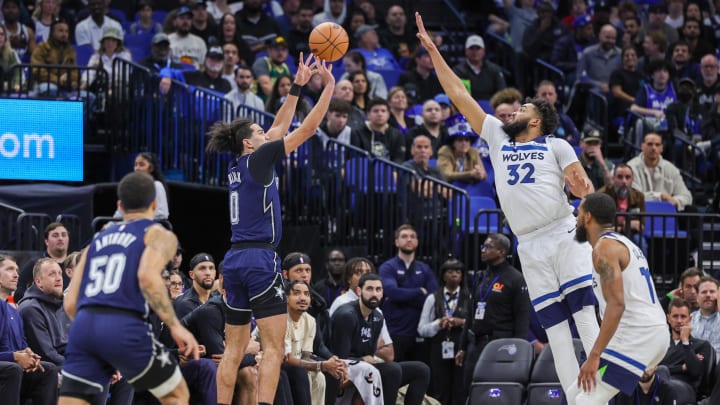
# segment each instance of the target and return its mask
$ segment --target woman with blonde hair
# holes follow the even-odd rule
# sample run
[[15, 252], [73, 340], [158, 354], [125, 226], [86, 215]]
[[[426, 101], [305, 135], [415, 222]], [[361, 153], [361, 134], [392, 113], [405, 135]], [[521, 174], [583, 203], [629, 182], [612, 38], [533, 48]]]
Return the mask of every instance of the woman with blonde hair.
[[33, 14], [34, 27], [36, 38], [36, 42], [39, 43], [44, 42], [50, 38], [50, 33], [53, 20], [59, 15], [60, 7], [59, 0], [38, 0], [37, 5]]
[[2, 90], [12, 89], [15, 93], [20, 90], [20, 70], [16, 69], [11, 69], [16, 65], [20, 63], [19, 58], [11, 46], [7, 29], [4, 25], [0, 24], [0, 77], [2, 85]]

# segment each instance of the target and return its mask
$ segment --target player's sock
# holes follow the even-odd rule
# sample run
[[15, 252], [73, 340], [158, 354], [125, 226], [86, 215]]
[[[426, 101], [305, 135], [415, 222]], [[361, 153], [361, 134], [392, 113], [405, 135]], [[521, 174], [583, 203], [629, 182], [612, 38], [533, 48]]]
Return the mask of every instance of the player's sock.
[[599, 332], [599, 328], [594, 306], [584, 306], [581, 310], [574, 313], [573, 316], [579, 335], [587, 356], [592, 349]]
[[[570, 329], [568, 321], [563, 321], [545, 330], [552, 350], [555, 367], [561, 384], [565, 393], [569, 392], [570, 387], [577, 383], [577, 379], [579, 372], [579, 365], [576, 357]], [[569, 405], [575, 405], [574, 399], [569, 396], [567, 398]]]

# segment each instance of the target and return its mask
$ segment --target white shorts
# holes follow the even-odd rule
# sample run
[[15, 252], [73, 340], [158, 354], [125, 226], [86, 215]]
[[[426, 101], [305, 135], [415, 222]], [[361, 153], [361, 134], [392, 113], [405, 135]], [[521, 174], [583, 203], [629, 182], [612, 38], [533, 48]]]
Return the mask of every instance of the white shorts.
[[592, 290], [592, 249], [588, 243], [580, 243], [575, 240], [576, 219], [572, 216], [568, 216], [527, 234], [518, 236], [518, 253], [531, 301], [543, 326], [547, 328], [567, 319], [585, 306], [595, 305], [597, 301]]
[[605, 363], [608, 367], [602, 377], [603, 381], [628, 394], [633, 392], [643, 372], [651, 366], [657, 365], [664, 357], [667, 350], [670, 337], [667, 325], [660, 325], [652, 327], [642, 327], [624, 328], [620, 326], [601, 355], [600, 365], [601, 369]]

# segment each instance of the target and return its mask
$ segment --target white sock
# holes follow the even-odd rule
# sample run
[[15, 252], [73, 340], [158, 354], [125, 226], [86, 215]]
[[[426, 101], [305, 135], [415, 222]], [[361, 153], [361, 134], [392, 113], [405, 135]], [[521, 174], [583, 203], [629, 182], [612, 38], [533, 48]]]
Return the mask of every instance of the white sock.
[[575, 405], [575, 398], [569, 395], [571, 387], [577, 384], [577, 378], [579, 374], [579, 367], [575, 352], [570, 329], [568, 321], [563, 321], [545, 330], [553, 353], [554, 362], [557, 374], [567, 398], [569, 405]]
[[583, 309], [573, 314], [573, 317], [585, 351], [588, 356], [592, 349], [599, 332], [599, 326], [595, 312], [595, 308], [591, 306], [585, 306]]

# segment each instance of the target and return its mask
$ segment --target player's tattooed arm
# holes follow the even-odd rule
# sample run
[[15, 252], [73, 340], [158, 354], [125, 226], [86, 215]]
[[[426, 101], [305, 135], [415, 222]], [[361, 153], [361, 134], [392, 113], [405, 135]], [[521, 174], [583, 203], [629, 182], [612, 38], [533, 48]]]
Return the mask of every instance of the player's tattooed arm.
[[608, 261], [603, 257], [597, 257], [596, 260], [596, 266], [595, 264], [596, 271], [600, 276], [601, 280], [603, 283], [612, 281], [615, 276], [614, 270]]
[[146, 246], [140, 261], [138, 272], [139, 285], [142, 293], [149, 305], [162, 321], [169, 327], [173, 327], [178, 322], [164, 282], [161, 276], [161, 271], [173, 257], [177, 248], [177, 239], [173, 233], [158, 225], [156, 225], [148, 229], [144, 237]]

